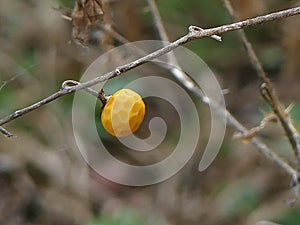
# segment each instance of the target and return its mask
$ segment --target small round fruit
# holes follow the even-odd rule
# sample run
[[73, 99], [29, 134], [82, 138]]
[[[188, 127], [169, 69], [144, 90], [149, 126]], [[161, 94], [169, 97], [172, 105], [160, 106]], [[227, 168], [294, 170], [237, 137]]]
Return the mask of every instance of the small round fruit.
[[121, 137], [129, 135], [136, 131], [139, 127], [143, 120], [145, 113], [145, 105], [140, 95], [133, 91], [129, 89], [121, 89], [113, 94], [109, 99], [102, 111], [101, 119], [103, 126], [107, 132], [114, 136]]

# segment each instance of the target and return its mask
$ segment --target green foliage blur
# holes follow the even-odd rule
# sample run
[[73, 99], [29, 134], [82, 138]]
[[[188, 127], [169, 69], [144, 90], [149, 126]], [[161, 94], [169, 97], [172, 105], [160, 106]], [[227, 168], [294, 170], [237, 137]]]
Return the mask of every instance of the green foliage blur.
[[162, 223], [157, 223], [159, 222], [152, 223], [148, 221], [136, 212], [133, 210], [125, 210], [121, 212], [120, 212], [115, 215], [109, 216], [110, 215], [105, 215], [97, 217], [90, 221], [82, 225], [142, 225], [140, 224], [147, 225], [162, 225]]

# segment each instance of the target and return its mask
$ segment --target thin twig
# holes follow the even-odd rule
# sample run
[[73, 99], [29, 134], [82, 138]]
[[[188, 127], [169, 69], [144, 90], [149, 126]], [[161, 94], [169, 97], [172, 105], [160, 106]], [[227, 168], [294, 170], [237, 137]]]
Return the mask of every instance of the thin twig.
[[156, 4], [154, 0], [147, 0], [149, 6], [152, 13], [155, 25], [159, 33], [161, 41], [169, 41], [169, 39], [166, 31], [164, 26], [159, 12]]
[[[12, 77], [7, 80], [0, 81], [3, 83], [0, 86], [0, 90], [1, 92], [3, 88], [10, 83], [14, 81], [25, 74], [29, 73], [28, 72], [27, 70], [31, 69], [37, 65], [35, 64], [34, 64], [30, 65], [31, 66], [25, 68], [21, 68], [22, 70], [22, 71], [13, 75], [12, 76]], [[3, 57], [5, 58], [5, 62], [7, 60], [10, 62], [8, 63], [16, 64], [17, 67], [18, 65], [5, 54], [0, 52], [0, 56], [2, 59], [3, 62]]]
[[[298, 176], [298, 172], [287, 163], [280, 157], [265, 145], [261, 140], [256, 137], [255, 137], [251, 139], [252, 146], [253, 145], [267, 158], [276, 164], [281, 168], [288, 174], [293, 177]], [[249, 131], [242, 125], [232, 115], [227, 113], [227, 122], [232, 126], [239, 132], [246, 136], [247, 136]]]
[[269, 113], [268, 115], [267, 113], [261, 121], [259, 125], [259, 126], [254, 127], [250, 129], [247, 135], [246, 135], [239, 133], [235, 134], [234, 137], [235, 138], [240, 138], [244, 140], [245, 141], [249, 141], [254, 137], [261, 131], [263, 130], [270, 121], [277, 121], [277, 116], [273, 113]]
[[4, 81], [2, 81], [2, 84], [0, 86], [0, 91], [9, 83], [13, 81], [18, 77], [22, 75], [21, 73], [19, 74], [17, 74], [8, 80]]
[[11, 133], [7, 131], [7, 130], [0, 126], [0, 132], [7, 137], [12, 137], [15, 136]]
[[[255, 137], [251, 139], [250, 140], [251, 144], [255, 147], [267, 158], [273, 162], [281, 168], [288, 174], [293, 177], [297, 176], [298, 178], [298, 172], [292, 167], [283, 159], [275, 153], [262, 142], [259, 138]], [[244, 136], [248, 136], [250, 135], [250, 131], [241, 124], [231, 113], [219, 106], [219, 104], [210, 100], [208, 102], [207, 100], [198, 89], [190, 89], [191, 93], [192, 92], [198, 97], [202, 100], [202, 102], [208, 105], [217, 112], [221, 114], [225, 114], [227, 123]]]
[[[161, 18], [158, 8], [154, 0], [147, 0], [148, 3], [150, 7], [150, 9], [153, 15], [154, 21], [154, 22], [159, 32], [159, 34], [161, 38], [161, 40], [168, 41], [169, 41], [169, 39], [166, 31]], [[222, 37], [215, 35], [210, 36], [210, 37], [218, 41], [222, 41]]]
[[[286, 113], [282, 103], [280, 101], [274, 88], [272, 83], [266, 74], [255, 52], [244, 31], [241, 28], [238, 32], [250, 61], [258, 76], [263, 83], [262, 88], [262, 93], [267, 102], [269, 103], [273, 111], [278, 118], [286, 134], [294, 152], [296, 158], [298, 171], [300, 168], [300, 148], [299, 135], [293, 124], [289, 113]], [[233, 22], [238, 20], [238, 17], [230, 1], [228, 0], [223, 0], [228, 11], [233, 20]]]
[[[186, 88], [190, 90], [194, 90], [197, 92], [202, 93], [201, 89], [200, 88], [188, 75], [184, 73], [180, 67], [176, 58], [173, 52], [169, 52], [171, 53], [167, 54], [168, 61], [170, 65], [167, 67], [175, 78], [181, 82]], [[162, 21], [161, 17], [156, 4], [154, 0], [147, 0], [151, 11], [153, 16], [155, 25], [162, 41], [164, 41], [167, 43], [170, 41], [165, 28]], [[203, 99], [203, 95], [201, 95], [201, 99]]]
[[[80, 82], [73, 80], [67, 80], [63, 82], [61, 86], [61, 89], [64, 89], [62, 90], [67, 89], [72, 88], [72, 87], [80, 84]], [[91, 88], [85, 88], [84, 90], [88, 93], [92, 95], [97, 98], [99, 98], [99, 92], [96, 91]]]
[[128, 41], [130, 40], [128, 40], [123, 36], [113, 29], [111, 25], [107, 24], [103, 25], [100, 25], [102, 29], [109, 33], [109, 34], [121, 43], [125, 44], [130, 42]]

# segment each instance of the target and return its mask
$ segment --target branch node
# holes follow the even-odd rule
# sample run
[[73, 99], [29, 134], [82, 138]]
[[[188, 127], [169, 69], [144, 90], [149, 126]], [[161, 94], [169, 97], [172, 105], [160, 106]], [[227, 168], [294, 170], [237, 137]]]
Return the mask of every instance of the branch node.
[[202, 30], [203, 32], [203, 29], [197, 26], [192, 25], [188, 27], [189, 33], [193, 33], [192, 34], [201, 32]]
[[276, 122], [278, 121], [277, 116], [273, 113], [265, 113], [264, 111], [264, 117], [262, 121], [260, 122], [259, 126], [252, 128], [246, 133], [238, 133], [234, 134], [233, 138], [240, 138], [245, 142], [247, 143], [251, 141], [251, 139], [255, 137], [257, 134], [259, 132], [263, 130], [269, 122]]
[[116, 68], [115, 71], [115, 73], [117, 76], [121, 74], [122, 73], [120, 69], [121, 68]]
[[77, 84], [81, 84], [80, 83], [74, 80], [66, 80], [62, 83], [61, 88], [63, 90], [67, 90], [73, 87], [79, 85]]
[[106, 104], [111, 96], [112, 95], [106, 95], [103, 89], [101, 89], [98, 93], [98, 98], [102, 103], [102, 110]]
[[[61, 86], [61, 90], [66, 90], [71, 92], [74, 87], [76, 87], [76, 86], [81, 84], [80, 82], [73, 80], [67, 80], [63, 82]], [[101, 100], [99, 97], [99, 95], [96, 91], [91, 88], [87, 87], [87, 88], [82, 89], [87, 92], [97, 98]]]
[[[205, 30], [201, 28], [200, 27], [191, 25], [190, 27], [189, 25], [188, 31], [189, 29], [189, 34], [192, 36], [200, 35], [198, 34], [200, 33]], [[220, 36], [216, 35], [210, 35], [212, 36], [208, 36], [219, 42], [222, 42], [222, 38]]]

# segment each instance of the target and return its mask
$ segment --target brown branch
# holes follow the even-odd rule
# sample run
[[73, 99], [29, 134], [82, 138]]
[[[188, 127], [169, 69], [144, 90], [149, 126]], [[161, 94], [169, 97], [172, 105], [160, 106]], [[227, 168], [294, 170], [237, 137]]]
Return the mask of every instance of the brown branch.
[[[275, 153], [258, 138], [254, 137], [250, 139], [250, 143], [260, 151], [265, 157], [273, 162], [281, 168], [288, 174], [294, 178], [294, 177], [298, 177], [298, 172], [292, 167], [283, 159]], [[217, 112], [222, 115], [225, 113], [227, 123], [244, 136], [248, 136], [250, 135], [250, 131], [246, 128], [228, 111], [219, 106], [219, 104], [215, 102], [208, 100], [202, 95], [201, 90], [199, 93], [198, 89], [190, 89], [191, 93], [192, 92], [198, 97], [202, 100], [202, 102], [208, 105]]]
[[248, 134], [244, 135], [245, 134], [238, 133], [234, 135], [234, 138], [240, 138], [247, 142], [251, 140], [254, 137], [261, 131], [264, 129], [269, 122], [277, 121], [277, 116], [273, 113], [269, 113], [267, 114], [266, 114], [264, 118], [263, 118], [258, 126], [254, 127], [249, 130]]
[[[275, 153], [264, 144], [261, 140], [256, 137], [255, 137], [250, 140], [251, 144], [255, 147], [267, 158], [276, 164], [281, 168], [288, 174], [294, 178], [294, 177], [298, 177], [298, 172]], [[232, 126], [239, 132], [246, 136], [249, 134], [249, 131], [242, 125], [232, 115], [227, 113], [227, 122]]]
[[[269, 104], [271, 106], [274, 113], [278, 118], [292, 147], [295, 156], [297, 160], [297, 168], [300, 169], [300, 150], [299, 135], [292, 122], [289, 113], [286, 113], [282, 103], [280, 101], [274, 88], [272, 83], [266, 74], [255, 52], [244, 31], [241, 28], [238, 32], [250, 61], [258, 76], [263, 83], [261, 87], [262, 89], [262, 94], [265, 99]], [[233, 21], [237, 21], [238, 17], [230, 1], [228, 0], [223, 0], [228, 11], [233, 20]]]

